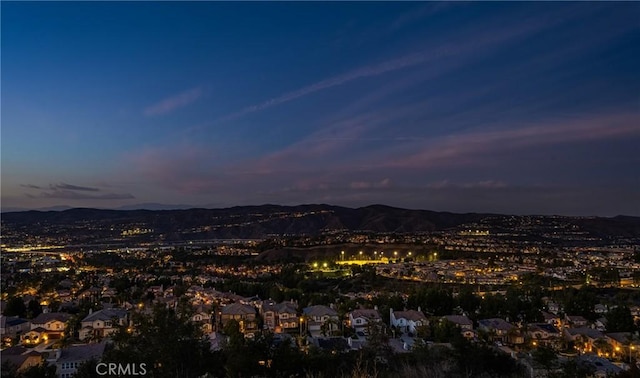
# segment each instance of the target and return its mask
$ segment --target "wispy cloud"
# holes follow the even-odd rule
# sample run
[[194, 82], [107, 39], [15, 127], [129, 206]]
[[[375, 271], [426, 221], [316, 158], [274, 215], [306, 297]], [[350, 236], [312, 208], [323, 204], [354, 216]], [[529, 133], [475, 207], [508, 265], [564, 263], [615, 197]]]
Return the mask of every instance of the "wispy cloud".
[[400, 29], [411, 24], [417, 23], [422, 20], [454, 5], [454, 2], [432, 2], [425, 5], [402, 14], [398, 17], [389, 25], [388, 30], [390, 32]]
[[132, 194], [128, 193], [106, 193], [94, 195], [70, 190], [54, 190], [52, 191], [43, 192], [37, 197], [46, 198], [66, 199], [77, 200], [83, 200], [87, 199], [94, 200], [112, 200], [131, 199], [135, 198]]
[[59, 184], [52, 184], [50, 185], [50, 189], [57, 190], [63, 190], [84, 191], [90, 191], [95, 192], [100, 191], [100, 189], [92, 187], [81, 186], [68, 184], [66, 183], [61, 183]]
[[419, 53], [409, 55], [396, 59], [384, 62], [377, 65], [363, 67], [342, 75], [323, 80], [313, 84], [265, 101], [259, 104], [250, 106], [238, 112], [225, 117], [221, 120], [227, 120], [234, 119], [247, 114], [263, 110], [278, 105], [298, 99], [303, 97], [323, 90], [342, 85], [360, 78], [371, 77], [398, 70], [425, 62], [432, 56], [431, 54]]
[[151, 105], [144, 109], [144, 115], [149, 117], [152, 116], [156, 116], [166, 114], [178, 109], [182, 108], [198, 100], [202, 95], [202, 90], [200, 87], [196, 87], [164, 99], [156, 103]]
[[30, 198], [66, 199], [79, 200], [89, 199], [94, 200], [106, 200], [129, 199], [135, 198], [131, 193], [115, 193], [111, 192], [105, 193], [95, 193], [97, 192], [101, 192], [101, 189], [93, 187], [74, 185], [62, 182], [57, 184], [49, 184], [48, 188], [46, 187], [30, 184], [21, 184], [20, 186], [25, 188], [38, 190], [40, 192], [36, 194], [30, 193], [24, 193], [24, 195]]
[[455, 188], [464, 189], [493, 189], [506, 188], [507, 184], [502, 181], [496, 180], [485, 180], [476, 182], [456, 183], [452, 182], [449, 180], [441, 180], [434, 182], [430, 183], [425, 186], [429, 189], [457, 189]]
[[497, 29], [493, 29], [476, 36], [471, 41], [466, 37], [459, 40], [418, 52], [412, 53], [376, 64], [360, 67], [341, 75], [335, 76], [267, 100], [261, 103], [249, 106], [235, 113], [223, 117], [218, 121], [228, 121], [255, 112], [263, 110], [304, 97], [320, 91], [343, 85], [359, 79], [378, 76], [440, 59], [454, 56], [463, 53], [489, 49], [494, 46], [500, 45], [548, 28], [556, 24], [558, 20], [541, 22], [538, 18], [529, 21]]
[[134, 175], [138, 178], [145, 179], [162, 188], [176, 191], [182, 194], [191, 194], [209, 191], [219, 186], [219, 179], [213, 172], [209, 164], [215, 157], [214, 153], [208, 150], [189, 143], [175, 145], [151, 147], [137, 150], [124, 156], [124, 163], [130, 166]]
[[386, 188], [390, 187], [392, 181], [388, 178], [386, 178], [378, 182], [360, 181], [355, 181], [350, 183], [349, 187], [352, 189], [370, 189], [375, 188], [373, 189], [382, 188]]
[[390, 161], [380, 162], [381, 166], [400, 168], [421, 168], [467, 164], [473, 164], [479, 156], [488, 156], [508, 148], [527, 148], [537, 146], [548, 145], [640, 135], [640, 114], [636, 113], [614, 114], [551, 121], [533, 125], [526, 125], [506, 127], [499, 129], [478, 131], [455, 135], [450, 135], [426, 141], [426, 143], [414, 144], [413, 149], [419, 151], [395, 159]]
[[20, 186], [25, 188], [34, 189], [44, 189], [41, 187], [36, 185], [30, 184], [21, 184]]

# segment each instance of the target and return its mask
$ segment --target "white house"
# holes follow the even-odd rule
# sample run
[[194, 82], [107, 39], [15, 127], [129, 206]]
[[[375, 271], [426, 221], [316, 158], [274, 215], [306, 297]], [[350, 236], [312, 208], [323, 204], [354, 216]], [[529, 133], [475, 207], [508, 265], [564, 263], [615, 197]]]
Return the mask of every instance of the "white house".
[[64, 334], [66, 323], [71, 317], [68, 313], [43, 313], [31, 320], [30, 330], [22, 334], [21, 338], [21, 342], [26, 345], [34, 345], [51, 340], [63, 338]]
[[127, 310], [116, 308], [105, 309], [94, 312], [92, 312], [81, 321], [81, 328], [79, 332], [79, 336], [80, 340], [85, 340], [91, 337], [96, 337], [100, 338], [108, 336], [114, 332], [115, 332], [118, 326], [122, 326], [127, 324]]
[[419, 310], [394, 311], [393, 309], [390, 309], [390, 326], [399, 328], [401, 333], [409, 333], [416, 334], [418, 328], [427, 325], [428, 321], [425, 315]]
[[211, 306], [199, 305], [194, 311], [194, 313], [191, 318], [192, 322], [200, 325], [204, 333], [208, 334], [213, 331], [213, 325], [212, 321], [213, 319]]
[[70, 319], [71, 315], [64, 313], [57, 313], [43, 313], [39, 315], [31, 321], [31, 329], [41, 327], [48, 331], [60, 332], [60, 333], [64, 332], [66, 322]]
[[382, 321], [381, 317], [377, 309], [358, 309], [349, 313], [349, 325], [357, 332], [362, 332], [367, 333], [367, 329], [371, 323], [378, 323]]
[[0, 337], [10, 337], [12, 338], [22, 333], [23, 332], [27, 331], [31, 328], [31, 324], [28, 320], [20, 318], [16, 316], [12, 316], [8, 317], [0, 314]]
[[57, 350], [55, 358], [56, 371], [58, 378], [72, 378], [80, 365], [92, 359], [100, 360], [100, 359], [104, 353], [105, 343], [94, 343], [96, 344], [77, 345]]

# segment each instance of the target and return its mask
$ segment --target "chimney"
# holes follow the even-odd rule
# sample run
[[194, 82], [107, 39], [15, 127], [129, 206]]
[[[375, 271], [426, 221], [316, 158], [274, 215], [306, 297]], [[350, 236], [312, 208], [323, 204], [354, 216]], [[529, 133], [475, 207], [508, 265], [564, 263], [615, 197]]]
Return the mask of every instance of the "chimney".
[[89, 314], [92, 314], [93, 313], [93, 309], [91, 307], [89, 310]]
[[376, 310], [378, 310], [378, 306], [376, 304], [374, 307], [374, 310], [378, 311]]
[[417, 312], [421, 312], [421, 308], [419, 305], [417, 310], [419, 311]]

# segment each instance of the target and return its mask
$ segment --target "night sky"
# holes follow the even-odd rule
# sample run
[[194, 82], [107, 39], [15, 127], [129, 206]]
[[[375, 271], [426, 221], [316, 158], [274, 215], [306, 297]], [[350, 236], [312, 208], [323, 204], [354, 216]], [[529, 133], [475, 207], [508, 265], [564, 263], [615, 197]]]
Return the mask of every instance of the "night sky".
[[1, 185], [2, 209], [56, 206], [113, 208], [142, 203], [179, 204], [223, 208], [236, 205], [324, 203], [354, 207], [375, 204], [442, 211], [580, 215], [640, 215], [640, 2], [433, 3], [333, 2], [221, 3], [215, 2], [39, 3], [2, 1], [1, 67], [2, 73]]

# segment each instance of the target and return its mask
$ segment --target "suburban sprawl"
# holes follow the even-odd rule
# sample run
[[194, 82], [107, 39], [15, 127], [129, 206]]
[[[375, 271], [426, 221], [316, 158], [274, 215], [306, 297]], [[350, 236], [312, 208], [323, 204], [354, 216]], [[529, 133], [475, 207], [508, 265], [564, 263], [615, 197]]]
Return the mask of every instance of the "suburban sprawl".
[[2, 377], [99, 377], [100, 369], [119, 376], [196, 377], [640, 377], [640, 219], [632, 217], [603, 218], [434, 213], [375, 206], [357, 209], [311, 205], [294, 207], [251, 207], [216, 210], [137, 211], [126, 212], [77, 209], [60, 212], [10, 212], [2, 215], [1, 297]]

